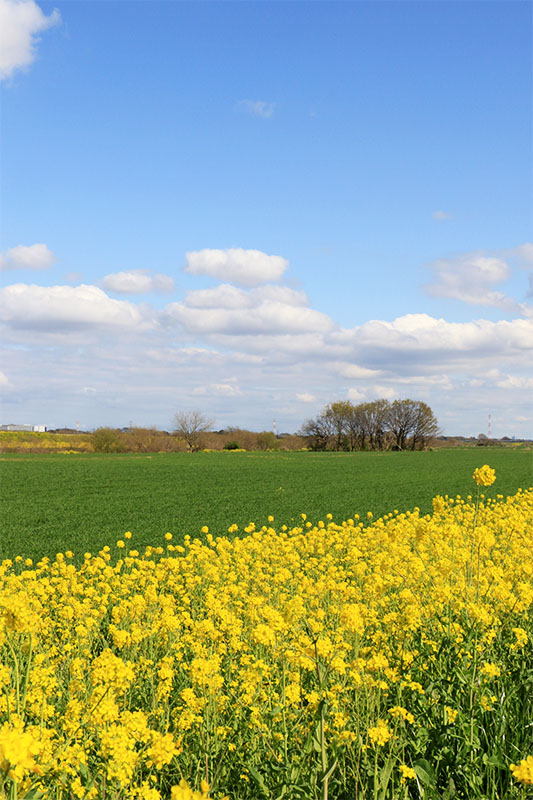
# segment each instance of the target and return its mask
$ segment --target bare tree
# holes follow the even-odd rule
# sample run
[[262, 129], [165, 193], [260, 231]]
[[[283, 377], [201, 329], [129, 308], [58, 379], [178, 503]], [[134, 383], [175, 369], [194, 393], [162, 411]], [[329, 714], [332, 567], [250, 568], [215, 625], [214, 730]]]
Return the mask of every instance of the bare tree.
[[185, 440], [190, 451], [195, 452], [201, 449], [203, 436], [213, 425], [214, 421], [209, 419], [198, 410], [186, 411], [179, 412], [174, 415], [174, 432], [181, 438]]
[[366, 432], [369, 450], [382, 450], [385, 446], [385, 436], [387, 429], [387, 421], [390, 405], [386, 399], [377, 399], [377, 400], [362, 404], [359, 408], [363, 421], [363, 426]]
[[328, 445], [334, 432], [331, 423], [330, 417], [323, 411], [315, 418], [307, 420], [302, 426], [298, 434], [308, 440], [313, 450], [320, 451], [328, 449]]
[[439, 434], [439, 427], [438, 422], [430, 407], [422, 401], [417, 402], [416, 414], [414, 424], [412, 431], [411, 449], [424, 449], [428, 447], [434, 437]]
[[338, 401], [329, 404], [322, 413], [329, 422], [330, 428], [334, 437], [333, 444], [333, 449], [338, 451], [350, 449], [354, 449], [350, 447], [349, 428], [349, 417], [353, 408], [351, 401]]
[[387, 415], [387, 419], [388, 427], [394, 438], [394, 445], [396, 449], [402, 450], [406, 449], [407, 439], [411, 434], [415, 425], [417, 414], [417, 403], [409, 398], [402, 400], [395, 400], [389, 407]]
[[425, 448], [438, 431], [438, 422], [431, 409], [425, 402], [408, 399], [403, 400], [396, 400], [390, 405], [388, 415], [388, 426], [393, 435], [396, 448], [404, 450], [408, 447], [413, 450]]

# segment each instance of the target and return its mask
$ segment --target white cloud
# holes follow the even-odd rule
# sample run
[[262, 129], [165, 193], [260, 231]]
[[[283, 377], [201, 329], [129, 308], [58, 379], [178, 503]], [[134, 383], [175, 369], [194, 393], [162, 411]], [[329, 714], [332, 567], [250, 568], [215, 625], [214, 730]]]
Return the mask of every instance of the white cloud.
[[444, 374], [438, 374], [434, 375], [426, 374], [422, 374], [405, 377], [394, 376], [394, 382], [403, 386], [410, 386], [417, 387], [417, 391], [429, 387], [438, 387], [447, 390], [451, 389], [453, 385], [448, 375]]
[[278, 302], [298, 307], [308, 306], [309, 301], [307, 294], [303, 291], [294, 290], [288, 287], [275, 285], [264, 285], [253, 290], [249, 293], [254, 302]]
[[188, 274], [205, 275], [225, 281], [232, 282], [245, 287], [251, 287], [272, 281], [279, 280], [288, 267], [288, 260], [280, 256], [272, 255], [256, 250], [247, 250], [240, 248], [234, 248], [226, 250], [208, 249], [198, 251], [186, 252], [186, 259], [187, 263], [185, 270]]
[[432, 218], [438, 220], [447, 220], [451, 219], [451, 215], [448, 213], [442, 210], [437, 210], [432, 213]]
[[400, 357], [432, 360], [440, 365], [461, 358], [495, 358], [504, 354], [533, 352], [533, 321], [524, 319], [493, 322], [484, 319], [462, 323], [452, 323], [423, 314], [409, 314], [391, 321], [371, 321], [353, 330], [351, 334], [355, 350], [365, 353], [366, 359], [374, 357], [392, 364]]
[[398, 397], [399, 395], [398, 391], [394, 388], [388, 385], [373, 385], [371, 394], [375, 397], [382, 399], [392, 400]]
[[298, 393], [297, 392], [296, 397], [300, 402], [307, 403], [311, 403], [316, 402], [316, 398], [313, 394], [306, 392], [302, 393]]
[[210, 384], [210, 390], [216, 394], [228, 397], [234, 397], [240, 395], [241, 393], [239, 386], [233, 383], [225, 382], [220, 383], [216, 383]]
[[250, 314], [242, 313], [242, 309], [227, 309], [223, 308], [213, 309], [207, 315], [202, 309], [190, 308], [182, 303], [171, 304], [167, 309], [172, 319], [181, 324], [188, 333], [194, 334], [235, 336], [264, 334], [276, 337], [282, 334], [305, 332], [326, 332], [333, 324], [325, 314], [309, 308], [298, 309], [297, 314], [294, 307], [284, 303], [264, 302], [250, 309]]
[[1, 371], [0, 372], [0, 386], [6, 386], [10, 384], [9, 380], [5, 374]]
[[39, 243], [29, 246], [19, 245], [8, 250], [2, 258], [0, 263], [0, 267], [4, 270], [13, 269], [24, 269], [43, 270], [49, 268], [57, 259], [53, 252], [49, 250], [45, 244]]
[[335, 368], [341, 376], [351, 379], [364, 379], [379, 376], [380, 371], [364, 367], [351, 363], [344, 363], [333, 363], [331, 366]]
[[161, 293], [170, 293], [174, 291], [175, 287], [173, 278], [163, 274], [156, 274], [152, 275], [149, 270], [131, 270], [106, 275], [102, 281], [102, 285], [105, 290], [121, 294], [145, 294], [154, 292]]
[[213, 288], [188, 292], [185, 298], [186, 305], [192, 308], [217, 309], [245, 309], [254, 307], [263, 302], [277, 302], [293, 306], [305, 306], [309, 303], [305, 292], [293, 290], [287, 287], [271, 285], [263, 286], [247, 291], [230, 284], [221, 284]]
[[237, 109], [242, 110], [253, 116], [265, 119], [271, 118], [273, 116], [275, 108], [275, 103], [258, 100], [242, 100], [237, 103]]
[[36, 57], [35, 46], [38, 40], [38, 35], [60, 21], [60, 12], [56, 9], [47, 17], [33, 0], [0, 0], [0, 80], [10, 77], [16, 70], [29, 67]]
[[132, 328], [147, 327], [147, 323], [138, 307], [128, 302], [111, 299], [101, 290], [95, 286], [81, 285], [77, 287], [61, 286], [44, 287], [19, 283], [8, 286], [0, 291], [0, 318], [10, 326], [16, 329], [40, 330], [50, 332], [60, 332], [90, 328]]
[[222, 284], [213, 288], [188, 292], [185, 298], [185, 303], [189, 308], [208, 309], [243, 309], [251, 307], [253, 303], [251, 296], [245, 291], [230, 284]]
[[510, 276], [509, 264], [501, 258], [474, 252], [453, 258], [436, 260], [429, 266], [434, 274], [434, 281], [426, 287], [429, 294], [436, 297], [445, 297], [457, 299], [468, 304], [499, 308], [507, 312], [529, 315], [530, 311], [527, 307], [501, 292], [494, 290], [493, 286], [506, 282]]
[[349, 400], [355, 403], [360, 403], [364, 401], [365, 397], [365, 393], [353, 387], [349, 387], [347, 395]]
[[304, 305], [306, 299], [304, 294], [282, 287], [265, 287], [247, 292], [227, 284], [212, 289], [189, 292], [183, 301], [167, 306], [166, 312], [170, 318], [181, 325], [190, 334], [210, 335], [243, 336], [271, 335], [275, 337], [283, 334], [325, 332], [334, 325], [328, 316]]
[[508, 389], [533, 389], [533, 378], [531, 377], [513, 376], [509, 375], [504, 379], [497, 382], [497, 386], [501, 388]]

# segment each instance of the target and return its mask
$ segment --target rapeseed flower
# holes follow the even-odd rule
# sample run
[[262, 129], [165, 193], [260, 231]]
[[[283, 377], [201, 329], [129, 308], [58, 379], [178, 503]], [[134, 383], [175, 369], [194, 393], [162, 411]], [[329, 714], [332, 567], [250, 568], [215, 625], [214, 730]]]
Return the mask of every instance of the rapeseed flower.
[[367, 732], [371, 743], [373, 745], [383, 746], [392, 738], [393, 734], [389, 728], [385, 720], [380, 719], [376, 726], [370, 727]]
[[533, 755], [529, 755], [524, 759], [522, 759], [518, 765], [511, 764], [510, 769], [515, 779], [516, 780], [528, 785], [533, 785]]
[[0, 729], [0, 769], [17, 784], [29, 773], [37, 773], [41, 771], [35, 759], [40, 749], [39, 745], [30, 733], [24, 730], [23, 723], [19, 720], [11, 724], [5, 721]]
[[400, 764], [399, 769], [401, 776], [401, 783], [404, 784], [407, 780], [412, 779], [416, 779], [416, 773], [414, 769], [404, 764]]
[[496, 478], [495, 470], [491, 468], [487, 465], [483, 465], [483, 466], [475, 469], [473, 475], [474, 480], [478, 486], [489, 486], [493, 484]]

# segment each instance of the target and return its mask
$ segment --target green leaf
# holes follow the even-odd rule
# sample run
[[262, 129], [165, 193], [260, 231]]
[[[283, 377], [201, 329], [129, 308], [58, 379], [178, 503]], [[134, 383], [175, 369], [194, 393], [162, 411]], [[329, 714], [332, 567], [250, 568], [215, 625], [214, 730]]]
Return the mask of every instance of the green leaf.
[[45, 797], [45, 793], [41, 791], [36, 787], [28, 790], [23, 796], [25, 800], [39, 800], [44, 797]]
[[435, 786], [435, 774], [432, 766], [426, 759], [419, 759], [413, 766], [417, 776], [422, 783], [426, 786], [433, 787]]
[[270, 798], [271, 794], [264, 782], [263, 776], [253, 767], [249, 765], [248, 770], [255, 781], [260, 791], [264, 797]]
[[484, 766], [490, 766], [500, 768], [505, 770], [506, 766], [497, 755], [493, 755], [489, 756], [485, 753], [482, 758]]
[[445, 800], [450, 800], [455, 797], [457, 793], [455, 784], [454, 779], [450, 777], [449, 781], [448, 788], [445, 793]]
[[379, 784], [380, 786], [379, 800], [384, 800], [387, 794], [387, 790], [391, 775], [393, 766], [391, 760], [388, 760], [386, 764], [382, 768], [380, 772]]

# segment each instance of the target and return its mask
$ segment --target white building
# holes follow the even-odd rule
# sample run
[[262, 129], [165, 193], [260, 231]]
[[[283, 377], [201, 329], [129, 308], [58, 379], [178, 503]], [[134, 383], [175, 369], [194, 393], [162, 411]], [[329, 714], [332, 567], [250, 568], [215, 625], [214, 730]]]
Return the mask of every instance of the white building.
[[27, 432], [46, 432], [46, 426], [42, 425], [16, 424], [5, 424], [0, 426], [0, 431]]

